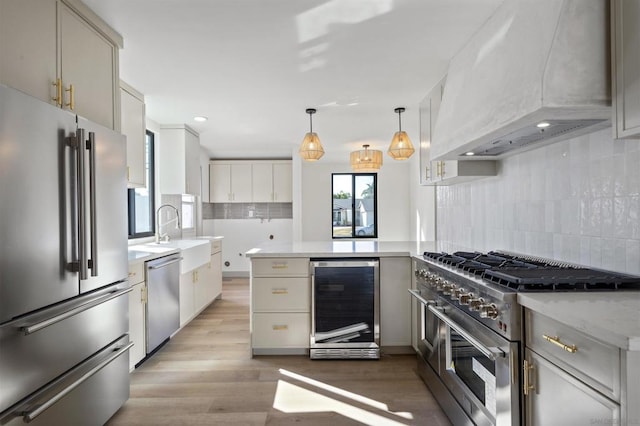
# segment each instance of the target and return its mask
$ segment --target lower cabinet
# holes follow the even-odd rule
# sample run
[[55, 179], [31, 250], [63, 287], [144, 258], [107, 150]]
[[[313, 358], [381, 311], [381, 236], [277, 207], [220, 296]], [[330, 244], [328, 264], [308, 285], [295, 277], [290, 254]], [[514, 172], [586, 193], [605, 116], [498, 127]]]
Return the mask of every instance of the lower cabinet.
[[133, 370], [136, 364], [140, 362], [146, 355], [146, 315], [145, 311], [146, 305], [146, 284], [144, 280], [144, 263], [140, 263], [129, 266], [129, 280], [133, 290], [129, 294], [129, 336], [134, 345], [129, 351], [129, 369]]
[[527, 425], [588, 425], [592, 424], [615, 425], [623, 424], [620, 419], [620, 406], [602, 395], [550, 361], [526, 348], [525, 356], [526, 366], [530, 369], [527, 381], [531, 387], [527, 393]]
[[308, 353], [310, 338], [310, 295], [309, 258], [261, 258], [252, 260], [251, 293], [251, 338], [252, 354], [304, 354]]
[[222, 277], [221, 252], [219, 251], [211, 255], [211, 261], [192, 271], [182, 274], [180, 278], [180, 326], [182, 327], [196, 316], [217, 298], [221, 297], [222, 287]]
[[525, 401], [526, 424], [539, 426], [555, 424], [577, 425], [600, 424], [627, 424], [626, 413], [622, 408], [627, 405], [626, 392], [622, 392], [626, 381], [621, 361], [625, 359], [620, 349], [601, 342], [571, 327], [530, 310], [525, 309], [525, 350], [523, 378]]

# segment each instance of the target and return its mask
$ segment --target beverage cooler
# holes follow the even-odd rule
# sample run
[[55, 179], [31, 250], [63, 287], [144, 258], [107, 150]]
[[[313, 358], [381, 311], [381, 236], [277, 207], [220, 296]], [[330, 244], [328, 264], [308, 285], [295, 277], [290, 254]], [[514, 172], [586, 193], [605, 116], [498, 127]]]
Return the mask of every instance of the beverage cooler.
[[379, 359], [379, 259], [312, 259], [311, 264], [312, 294], [312, 317], [310, 343], [310, 355], [312, 359]]

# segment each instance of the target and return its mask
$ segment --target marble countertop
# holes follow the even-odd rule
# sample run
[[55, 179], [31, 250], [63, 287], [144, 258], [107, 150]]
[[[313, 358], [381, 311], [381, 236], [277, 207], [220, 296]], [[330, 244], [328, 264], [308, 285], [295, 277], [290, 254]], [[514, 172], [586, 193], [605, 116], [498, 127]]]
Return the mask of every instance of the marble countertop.
[[634, 351], [640, 351], [640, 292], [621, 292], [559, 293], [519, 293], [517, 297], [520, 304], [548, 317], [573, 327], [604, 342], [625, 350]]
[[332, 240], [334, 241], [279, 242], [271, 241], [263, 243], [245, 253], [247, 257], [343, 257], [360, 257], [373, 256], [380, 257], [411, 256], [421, 254], [425, 251], [442, 251], [438, 244], [434, 242], [401, 242], [366, 240]]

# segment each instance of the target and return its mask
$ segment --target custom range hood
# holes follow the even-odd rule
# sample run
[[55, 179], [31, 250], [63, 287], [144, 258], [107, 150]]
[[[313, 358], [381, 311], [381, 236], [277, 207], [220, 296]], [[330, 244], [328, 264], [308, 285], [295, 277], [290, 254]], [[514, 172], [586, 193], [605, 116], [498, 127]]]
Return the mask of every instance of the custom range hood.
[[[609, 5], [608, 0], [505, 0], [494, 14], [451, 61], [438, 119], [435, 125], [431, 154], [434, 160], [459, 159], [466, 155], [495, 159], [609, 126], [611, 111]], [[543, 121], [550, 125], [544, 128], [536, 126]]]

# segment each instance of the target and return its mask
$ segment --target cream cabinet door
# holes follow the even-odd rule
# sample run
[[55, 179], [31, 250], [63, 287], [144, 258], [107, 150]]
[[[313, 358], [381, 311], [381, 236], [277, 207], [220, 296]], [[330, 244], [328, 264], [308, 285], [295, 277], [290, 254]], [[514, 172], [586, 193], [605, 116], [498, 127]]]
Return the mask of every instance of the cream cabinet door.
[[251, 164], [231, 164], [231, 186], [232, 202], [252, 202], [252, 175]]
[[57, 103], [52, 99], [57, 95], [53, 84], [56, 80], [57, 39], [56, 34], [56, 0], [27, 1], [23, 0], [0, 0], [0, 83], [17, 89], [46, 102]]
[[212, 281], [213, 279], [212, 289], [213, 299], [219, 298], [222, 293], [222, 252], [217, 252], [211, 255]]
[[129, 352], [130, 371], [134, 369], [136, 364], [142, 360], [146, 354], [146, 334], [145, 336], [146, 325], [145, 308], [146, 300], [145, 291], [146, 289], [144, 281], [132, 286], [133, 290], [129, 294], [129, 336], [134, 345]]
[[117, 85], [117, 48], [99, 33], [86, 21], [62, 3], [58, 3], [60, 62], [59, 76], [62, 80], [63, 88], [63, 106], [90, 120], [109, 128], [119, 130], [120, 122], [116, 128], [114, 99]]
[[200, 161], [199, 157], [200, 149], [199, 137], [186, 130], [185, 135], [185, 193], [196, 196], [200, 196]]
[[615, 138], [640, 138], [640, 52], [638, 48], [640, 44], [640, 3], [636, 0], [612, 0], [611, 4], [612, 8], [613, 70], [613, 129]]
[[121, 103], [121, 132], [126, 136], [127, 152], [127, 174], [129, 187], [144, 187], [146, 183], [145, 162], [145, 142], [146, 136], [145, 109], [144, 98], [139, 93], [123, 83], [121, 83], [120, 95]]
[[273, 164], [270, 162], [252, 163], [252, 202], [269, 202], [273, 201]]
[[291, 163], [273, 163], [273, 201], [278, 202], [292, 202], [292, 167]]
[[231, 201], [231, 164], [225, 164], [211, 163], [209, 167], [210, 189], [210, 202], [215, 203], [225, 203]]
[[194, 271], [190, 271], [180, 275], [179, 291], [180, 319], [180, 327], [184, 326], [188, 322], [190, 321], [194, 313], [194, 302], [195, 298], [194, 289], [194, 282], [195, 278]]

